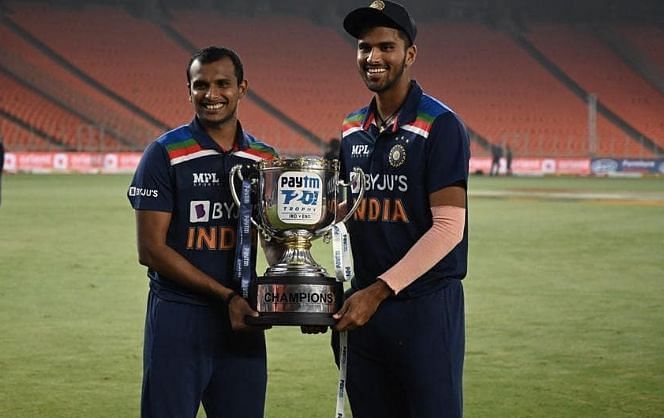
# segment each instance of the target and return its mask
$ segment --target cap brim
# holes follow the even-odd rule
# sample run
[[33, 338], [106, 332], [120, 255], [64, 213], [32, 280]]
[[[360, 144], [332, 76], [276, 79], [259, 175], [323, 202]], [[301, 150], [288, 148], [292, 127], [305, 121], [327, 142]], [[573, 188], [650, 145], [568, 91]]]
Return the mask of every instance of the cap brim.
[[364, 30], [371, 27], [382, 26], [403, 30], [403, 28], [399, 27], [393, 20], [387, 17], [380, 11], [373, 8], [367, 7], [357, 9], [349, 13], [344, 19], [343, 26], [347, 33], [356, 38], [359, 38]]

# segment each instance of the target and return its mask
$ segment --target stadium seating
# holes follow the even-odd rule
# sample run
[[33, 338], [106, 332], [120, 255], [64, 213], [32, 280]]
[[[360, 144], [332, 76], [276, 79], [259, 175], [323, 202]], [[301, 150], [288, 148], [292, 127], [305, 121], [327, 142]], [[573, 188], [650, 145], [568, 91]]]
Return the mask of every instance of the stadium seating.
[[3, 139], [6, 151], [55, 151], [62, 150], [61, 146], [52, 143], [46, 140], [35, 132], [29, 130], [10, 120], [0, 116], [0, 135]]
[[639, 53], [644, 55], [656, 68], [659, 72], [660, 76], [664, 78], [664, 30], [653, 25], [622, 24], [617, 26], [618, 32], [630, 42], [637, 49]]
[[55, 98], [86, 115], [97, 123], [101, 129], [115, 132], [133, 143], [118, 144], [119, 148], [124, 147], [128, 149], [142, 149], [149, 139], [154, 138], [159, 132], [156, 128], [88, 85], [54, 61], [50, 59], [38, 49], [15, 34], [8, 27], [0, 25], [0, 64], [39, 90]]
[[[479, 23], [434, 22], [421, 25], [418, 47], [420, 55], [414, 71], [417, 79], [425, 85], [431, 93], [439, 97], [460, 114], [471, 128], [494, 143], [509, 142], [516, 156], [588, 156], [588, 106], [577, 97], [515, 43], [508, 34], [491, 29]], [[616, 142], [623, 148], [626, 143], [629, 149], [621, 150], [631, 155], [651, 154], [636, 143], [632, 144], [623, 140], [625, 135], [603, 117], [597, 116], [597, 130], [599, 138], [619, 138], [619, 141], [600, 141], [598, 153], [605, 155], [615, 152]]]
[[[97, 81], [131, 102], [156, 119], [173, 128], [190, 119], [190, 109], [186, 100], [186, 86], [183, 80], [184, 66], [190, 56], [169, 38], [153, 23], [133, 17], [119, 7], [92, 5], [79, 10], [70, 10], [42, 4], [39, 11], [32, 4], [12, 4], [11, 17], [32, 34]], [[63, 22], [67, 22], [67, 30], [63, 30]]]
[[[119, 134], [117, 139], [106, 133], [101, 146], [116, 149], [140, 149], [164, 129], [185, 123], [192, 117], [191, 105], [187, 102], [183, 71], [191, 53], [188, 46], [224, 45], [235, 49], [242, 57], [251, 92], [271, 105], [276, 112], [251, 96], [245, 98], [240, 106], [240, 118], [248, 131], [276, 146], [285, 155], [323, 153], [321, 147], [305, 137], [312, 135], [324, 141], [339, 136], [340, 121], [350, 111], [366, 104], [371, 97], [356, 73], [353, 41], [338, 28], [318, 25], [305, 17], [280, 15], [230, 16], [210, 10], [170, 10], [164, 22], [186, 41], [180, 43], [156, 22], [130, 14], [119, 6], [89, 4], [81, 9], [60, 7], [53, 3], [9, 3], [6, 14], [16, 23], [97, 82], [127, 101], [125, 106], [81, 79], [0, 24], [0, 66], [24, 77], [24, 81], [43, 89], [43, 95], [37, 95], [4, 76], [2, 94], [23, 98], [19, 106], [3, 104], [1, 109], [37, 127], [44, 127], [44, 116], [36, 116], [48, 106], [57, 108], [47, 113], [52, 125], [57, 114], [66, 122], [58, 121], [74, 139], [48, 133], [65, 144], [78, 146], [85, 121], [66, 110], [66, 106]], [[650, 157], [654, 154], [602, 115], [597, 115], [597, 146], [593, 149], [588, 141], [588, 105], [527, 52], [507, 33], [478, 23], [432, 19], [419, 24], [418, 55], [413, 74], [428, 92], [444, 101], [461, 116], [469, 128], [491, 144], [510, 143], [515, 156], [590, 156]], [[589, 30], [557, 24], [532, 24], [525, 36], [584, 89], [597, 95], [601, 103], [664, 148], [664, 97], [633, 72]], [[661, 66], [661, 38], [652, 42], [659, 28], [625, 25], [618, 30], [655, 63]], [[471, 147], [474, 156], [488, 155], [488, 150], [474, 142]], [[60, 108], [45, 97], [58, 97]], [[27, 97], [35, 104], [26, 104]]]
[[18, 119], [49, 135], [66, 147], [73, 149], [92, 151], [111, 150], [118, 150], [120, 142], [109, 134], [101, 130], [96, 126], [87, 123], [82, 119], [24, 87], [0, 71], [0, 83], [3, 87], [0, 93], [0, 109]]
[[546, 24], [538, 24], [531, 27], [529, 37], [536, 46], [587, 91], [596, 94], [599, 100], [611, 110], [622, 117], [626, 122], [656, 142], [660, 147], [664, 147], [664, 96], [633, 71], [617, 56], [588, 28]]

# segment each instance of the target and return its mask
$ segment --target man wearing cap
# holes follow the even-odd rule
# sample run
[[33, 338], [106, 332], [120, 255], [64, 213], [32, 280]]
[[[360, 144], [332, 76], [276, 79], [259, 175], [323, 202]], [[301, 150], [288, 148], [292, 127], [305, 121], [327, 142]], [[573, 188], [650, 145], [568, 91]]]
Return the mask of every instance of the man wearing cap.
[[467, 220], [466, 205], [469, 164], [469, 142], [465, 127], [454, 112], [438, 100], [424, 93], [409, 74], [417, 56], [415, 23], [403, 6], [389, 1], [374, 1], [370, 6], [352, 10], [344, 20], [344, 29], [357, 39], [357, 64], [360, 76], [374, 96], [369, 105], [348, 115], [343, 123], [340, 156], [343, 176], [348, 180], [353, 167], [360, 167], [366, 174], [364, 198], [348, 225], [353, 250], [355, 272], [350, 293], [337, 315], [336, 331], [348, 331], [347, 391], [354, 418], [462, 417], [462, 373], [464, 353], [464, 301], [462, 284], [467, 268]]

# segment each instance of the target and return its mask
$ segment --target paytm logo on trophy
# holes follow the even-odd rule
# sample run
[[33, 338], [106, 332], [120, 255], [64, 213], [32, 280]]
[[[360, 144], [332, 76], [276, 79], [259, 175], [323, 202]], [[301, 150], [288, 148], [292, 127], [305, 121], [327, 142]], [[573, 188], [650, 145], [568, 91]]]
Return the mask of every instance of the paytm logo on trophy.
[[280, 176], [279, 183], [278, 217], [287, 223], [301, 223], [313, 224], [317, 223], [321, 216], [322, 206], [320, 196], [322, 192], [322, 182], [320, 177], [313, 173], [305, 173], [293, 171], [284, 173]]
[[[343, 283], [328, 275], [327, 271], [314, 260], [310, 252], [312, 240], [329, 234], [333, 227], [348, 220], [363, 198], [365, 180], [363, 171], [356, 167], [352, 173], [354, 189], [350, 191], [350, 184], [339, 180], [339, 160], [327, 160], [320, 158], [304, 157], [293, 159], [280, 159], [258, 162], [253, 167], [234, 166], [230, 173], [231, 193], [242, 214], [245, 201], [257, 202], [249, 221], [268, 240], [276, 240], [286, 248], [279, 262], [269, 266], [263, 276], [248, 285], [248, 294], [250, 302], [260, 315], [256, 318], [247, 318], [248, 323], [267, 325], [334, 325], [332, 316], [341, 306], [343, 295]], [[239, 199], [236, 189], [239, 180], [251, 184], [252, 199]], [[243, 168], [253, 168], [245, 176]]]

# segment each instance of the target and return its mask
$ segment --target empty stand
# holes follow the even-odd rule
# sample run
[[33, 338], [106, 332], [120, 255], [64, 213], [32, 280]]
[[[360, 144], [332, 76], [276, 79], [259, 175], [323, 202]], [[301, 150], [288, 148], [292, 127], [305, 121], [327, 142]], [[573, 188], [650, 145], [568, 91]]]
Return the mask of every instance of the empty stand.
[[77, 150], [101, 151], [106, 150], [118, 150], [119, 148], [117, 140], [101, 130], [97, 126], [91, 125], [60, 107], [44, 99], [37, 94], [19, 84], [4, 73], [0, 71], [0, 83], [3, 87], [0, 91], [0, 109], [40, 131], [44, 132], [66, 147]]
[[[468, 126], [493, 143], [509, 142], [516, 156], [541, 156], [550, 155], [573, 156], [588, 156], [590, 150], [588, 144], [588, 114], [587, 105], [551, 75], [538, 63], [516, 45], [507, 34], [492, 30], [480, 24], [466, 23], [437, 22], [422, 24], [418, 41], [419, 53], [414, 69], [415, 76], [429, 92], [443, 100], [464, 119]], [[624, 134], [604, 118], [598, 116], [597, 128], [599, 137], [618, 141], [623, 145]], [[630, 155], [650, 155], [648, 151], [637, 144], [630, 144], [629, 151]], [[611, 145], [608, 141], [600, 141], [598, 153], [605, 155], [609, 153]]]
[[[73, 64], [100, 83], [136, 105], [149, 114], [173, 128], [189, 120], [191, 111], [186, 100], [187, 94], [184, 72], [189, 55], [173, 42], [155, 25], [149, 21], [137, 19], [118, 7], [90, 5], [81, 10], [64, 10], [43, 4], [38, 8], [30, 5], [13, 3], [11, 17], [32, 34]], [[63, 22], [67, 22], [67, 30], [63, 30]]]
[[4, 117], [0, 116], [0, 135], [3, 139], [6, 152], [27, 151], [56, 151], [63, 150], [61, 146], [52, 143], [40, 135], [34, 130], [28, 129]]
[[573, 79], [587, 91], [594, 93], [602, 103], [632, 126], [656, 142], [660, 147], [664, 147], [664, 97], [643, 79], [631, 70], [588, 29], [570, 26], [545, 24], [531, 26], [529, 37], [533, 44], [551, 59]]
[[652, 63], [657, 66], [660, 76], [664, 77], [664, 30], [653, 25], [635, 24], [622, 24], [617, 27], [618, 32], [632, 43], [638, 50], [642, 54]]
[[142, 149], [148, 141], [156, 136], [159, 131], [107, 97], [95, 90], [67, 71], [36, 48], [12, 32], [8, 27], [0, 25], [0, 65], [38, 90], [52, 97], [83, 114], [89, 119], [95, 121], [101, 129], [116, 132], [118, 136], [125, 139], [124, 144], [118, 144], [118, 148], [135, 149]]

